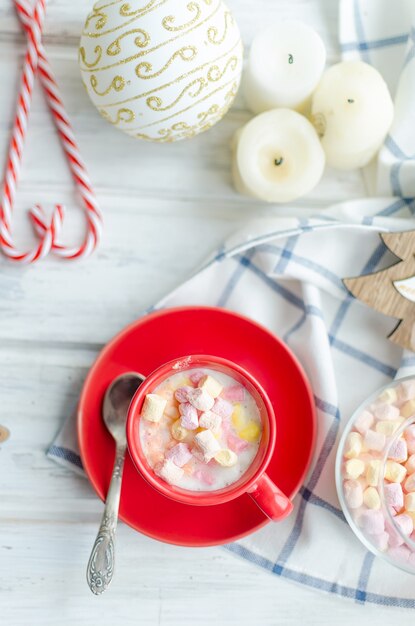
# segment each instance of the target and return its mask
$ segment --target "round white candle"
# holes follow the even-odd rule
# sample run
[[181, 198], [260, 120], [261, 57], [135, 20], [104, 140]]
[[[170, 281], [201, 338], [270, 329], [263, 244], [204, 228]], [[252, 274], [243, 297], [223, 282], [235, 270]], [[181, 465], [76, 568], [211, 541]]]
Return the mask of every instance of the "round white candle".
[[364, 166], [372, 159], [381, 146], [392, 123], [394, 107], [387, 85], [378, 71], [370, 65], [360, 61], [346, 61], [333, 66], [325, 72], [312, 98], [312, 116], [313, 122], [320, 135], [323, 148], [326, 154], [327, 164], [338, 169], [352, 169]]
[[305, 194], [312, 190], [321, 178], [325, 163], [325, 156], [316, 131], [312, 125], [305, 117], [294, 111], [281, 108], [263, 113], [253, 119], [240, 129], [235, 137], [233, 169], [234, 181], [237, 190], [248, 195], [270, 202], [288, 202]]
[[260, 113], [278, 107], [284, 107], [304, 110], [309, 99], [320, 79], [325, 66], [326, 52], [322, 39], [314, 30], [302, 22], [292, 21], [283, 21], [265, 29], [256, 36], [252, 43], [249, 57], [243, 80], [245, 97], [248, 107], [255, 113]]

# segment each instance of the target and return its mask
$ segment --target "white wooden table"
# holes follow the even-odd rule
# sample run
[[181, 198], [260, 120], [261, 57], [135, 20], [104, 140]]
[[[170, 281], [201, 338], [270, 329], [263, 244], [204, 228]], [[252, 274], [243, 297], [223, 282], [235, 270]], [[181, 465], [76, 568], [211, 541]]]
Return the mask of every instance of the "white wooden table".
[[[249, 117], [240, 97], [222, 124], [192, 141], [169, 145], [153, 145], [137, 142], [113, 129], [93, 109], [82, 86], [77, 65], [77, 41], [89, 4], [87, 0], [50, 0], [47, 19], [45, 41], [106, 217], [106, 238], [97, 255], [82, 264], [64, 264], [52, 259], [30, 268], [15, 267], [0, 259], [0, 423], [10, 427], [12, 437], [0, 447], [0, 623], [5, 626], [65, 626], [69, 624], [203, 626], [207, 624], [249, 626], [296, 624], [305, 619], [308, 624], [385, 623], [393, 616], [403, 625], [413, 621], [411, 613], [358, 605], [302, 588], [268, 574], [218, 548], [197, 550], [179, 548], [156, 543], [121, 524], [118, 536], [116, 577], [108, 594], [99, 598], [92, 596], [85, 582], [85, 567], [103, 508], [86, 480], [60, 468], [45, 457], [45, 450], [76, 401], [86, 371], [105, 342], [149, 305], [187, 276], [222, 240], [254, 215], [304, 212], [365, 194], [359, 173], [328, 172], [316, 190], [295, 206], [284, 209], [260, 205], [236, 195], [231, 185], [229, 141], [234, 131]], [[75, 204], [71, 182], [41, 94], [36, 91], [16, 212], [16, 238], [23, 243], [31, 237], [24, 212], [33, 202]], [[229, 0], [248, 44], [258, 28], [278, 17], [298, 17], [315, 26], [327, 44], [330, 62], [337, 60], [337, 2], [332, 0]], [[24, 44], [11, 0], [0, 0], [0, 160], [5, 158]], [[68, 240], [81, 233], [82, 222], [76, 209], [67, 217]]]

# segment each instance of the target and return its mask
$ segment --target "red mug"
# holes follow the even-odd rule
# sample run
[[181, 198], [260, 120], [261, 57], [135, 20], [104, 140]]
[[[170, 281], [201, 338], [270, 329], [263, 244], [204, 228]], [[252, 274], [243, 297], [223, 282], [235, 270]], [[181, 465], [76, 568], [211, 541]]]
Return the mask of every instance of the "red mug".
[[[129, 453], [136, 468], [152, 487], [165, 496], [184, 504], [202, 506], [217, 505], [234, 499], [246, 493], [250, 496], [267, 517], [274, 521], [280, 521], [292, 512], [293, 506], [290, 500], [265, 473], [274, 452], [276, 439], [276, 420], [272, 405], [265, 391], [252, 375], [241, 367], [223, 358], [204, 355], [192, 355], [171, 361], [161, 366], [151, 373], [139, 387], [130, 404], [127, 421], [127, 437]], [[259, 410], [262, 423], [262, 435], [257, 454], [249, 468], [238, 481], [220, 490], [203, 492], [186, 490], [169, 484], [157, 476], [147, 462], [140, 444], [139, 429], [139, 421], [145, 396], [150, 393], [165, 379], [179, 372], [203, 367], [218, 371], [228, 375], [245, 387], [255, 400]]]

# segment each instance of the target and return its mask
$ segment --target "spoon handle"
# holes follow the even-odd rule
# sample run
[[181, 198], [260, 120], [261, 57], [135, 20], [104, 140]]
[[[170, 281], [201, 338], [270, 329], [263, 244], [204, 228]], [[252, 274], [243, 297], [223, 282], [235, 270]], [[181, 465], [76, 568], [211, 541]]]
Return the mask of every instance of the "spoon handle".
[[106, 500], [105, 507], [100, 526], [89, 560], [87, 568], [87, 582], [92, 592], [96, 595], [102, 594], [108, 587], [112, 580], [114, 569], [115, 543], [115, 535], [117, 523], [123, 470], [126, 450], [126, 446], [117, 446], [115, 460], [110, 484]]

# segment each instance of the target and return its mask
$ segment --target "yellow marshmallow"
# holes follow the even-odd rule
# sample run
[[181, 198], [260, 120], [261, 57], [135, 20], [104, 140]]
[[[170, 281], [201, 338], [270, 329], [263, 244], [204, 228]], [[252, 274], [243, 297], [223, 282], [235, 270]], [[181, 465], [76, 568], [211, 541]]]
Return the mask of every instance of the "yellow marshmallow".
[[397, 393], [395, 389], [393, 388], [389, 388], [385, 390], [384, 390], [382, 394], [379, 396], [379, 400], [384, 403], [392, 404], [397, 401]]
[[388, 437], [392, 436], [402, 423], [403, 423], [404, 419], [403, 418], [399, 418], [395, 420], [382, 420], [377, 423], [375, 428], [377, 432], [381, 433]]
[[170, 405], [165, 409], [164, 414], [171, 419], [178, 419], [180, 415], [178, 408], [176, 406]]
[[415, 399], [413, 399], [408, 401], [401, 407], [400, 412], [401, 416], [405, 417], [403, 418], [408, 418], [415, 414]]
[[365, 464], [362, 460], [358, 459], [349, 459], [345, 464], [346, 477], [352, 479], [356, 479], [362, 475], [365, 469]]
[[405, 510], [411, 512], [415, 512], [415, 493], [412, 492], [405, 495], [404, 504]]
[[243, 407], [239, 404], [235, 404], [234, 410], [232, 414], [232, 422], [235, 428], [238, 429], [243, 428], [247, 423], [247, 418], [244, 411]]
[[380, 472], [381, 462], [378, 460], [372, 460], [368, 462], [366, 472], [366, 480], [369, 486], [375, 487], [378, 485]]
[[207, 375], [202, 377], [198, 384], [198, 387], [204, 390], [213, 398], [217, 398], [220, 394], [223, 388], [223, 387], [216, 379], [209, 375]]
[[349, 459], [358, 457], [362, 450], [363, 442], [363, 438], [359, 433], [355, 432], [350, 432], [346, 440], [344, 456]]
[[228, 467], [234, 466], [237, 463], [238, 459], [237, 455], [232, 451], [228, 449], [224, 449], [215, 454], [214, 458], [221, 466]]
[[256, 442], [261, 434], [261, 429], [258, 423], [251, 420], [246, 427], [239, 431], [239, 437], [249, 442]]
[[181, 425], [181, 420], [179, 419], [173, 423], [171, 429], [172, 434], [173, 438], [177, 440], [178, 441], [183, 441], [186, 437], [188, 435], [189, 431]]
[[387, 460], [385, 466], [385, 478], [391, 482], [402, 483], [407, 473], [407, 471], [405, 467], [395, 461]]
[[363, 496], [363, 501], [366, 506], [371, 509], [379, 509], [381, 504], [380, 499], [378, 492], [376, 488], [371, 486], [364, 491]]

